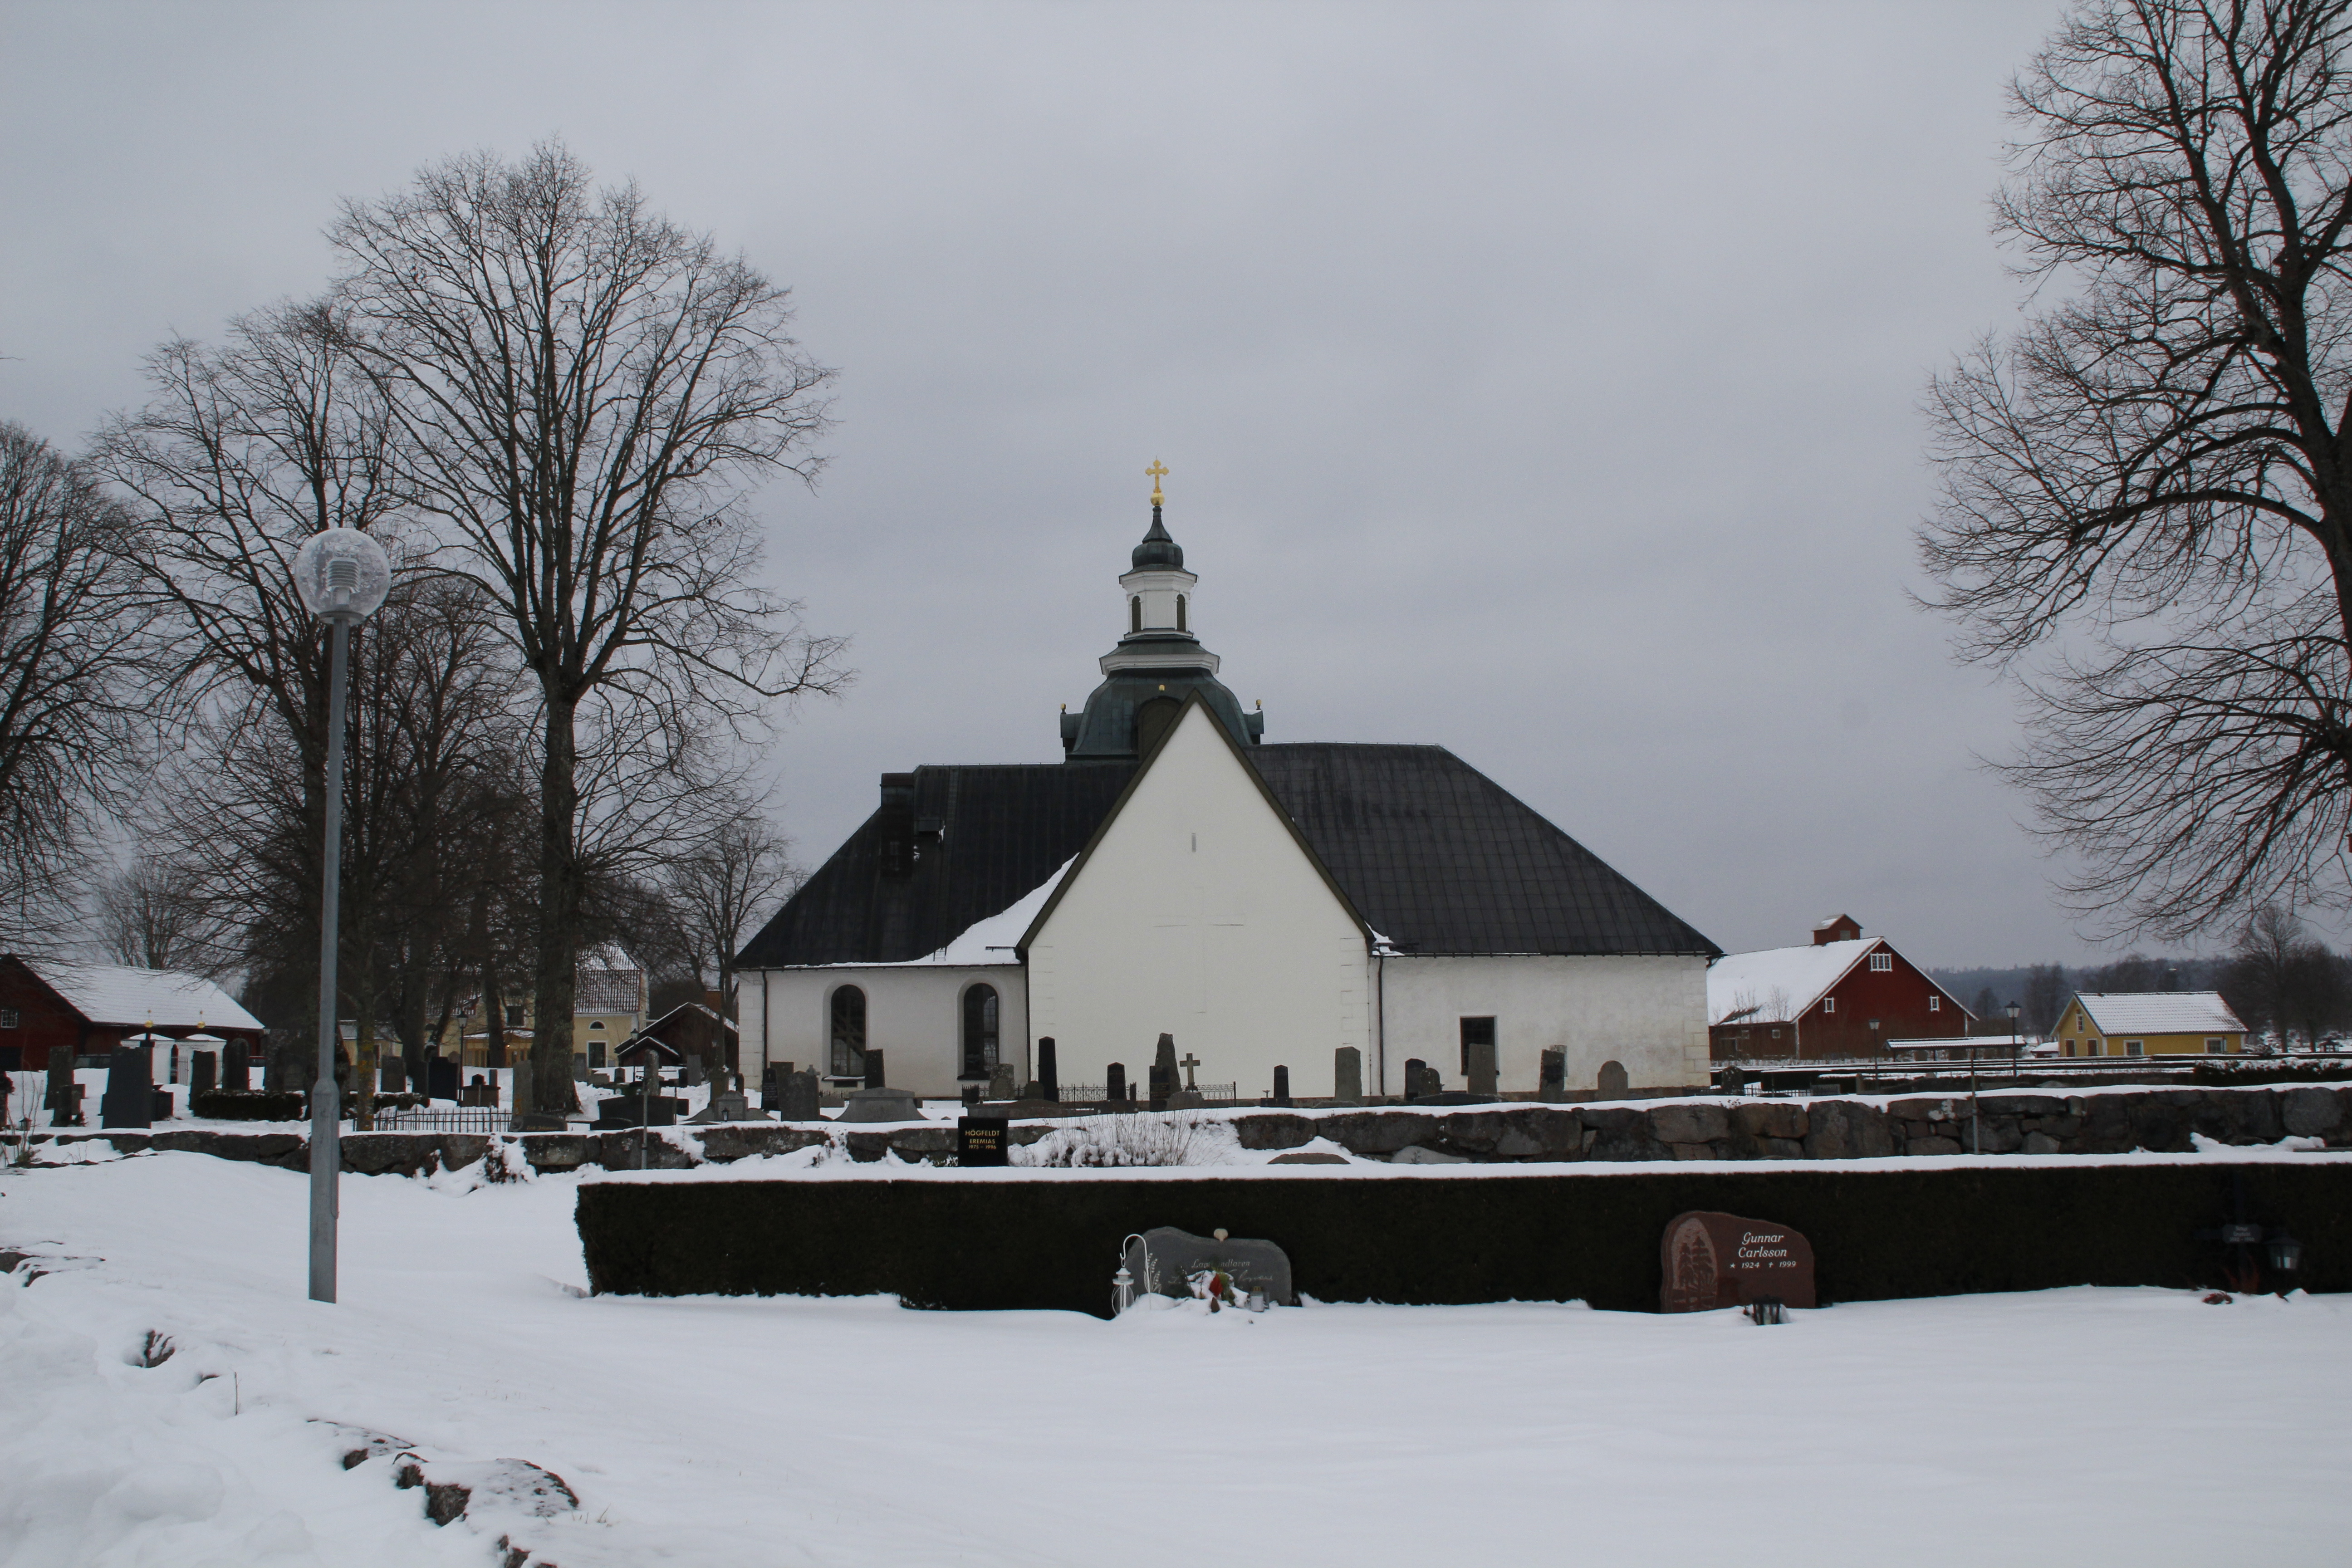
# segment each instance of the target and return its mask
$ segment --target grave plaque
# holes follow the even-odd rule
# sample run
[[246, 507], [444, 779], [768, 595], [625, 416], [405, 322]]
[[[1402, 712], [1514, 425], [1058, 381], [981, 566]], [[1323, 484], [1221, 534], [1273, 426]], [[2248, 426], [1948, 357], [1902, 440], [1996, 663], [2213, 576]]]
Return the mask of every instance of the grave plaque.
[[789, 1072], [781, 1079], [780, 1115], [784, 1121], [814, 1121], [820, 1120], [820, 1093], [817, 1074], [813, 1068], [797, 1072]]
[[1010, 1122], [1009, 1118], [966, 1115], [959, 1120], [957, 1152], [959, 1165], [971, 1167], [988, 1166], [1005, 1166], [1009, 1164]]
[[1660, 1306], [1664, 1312], [1697, 1311], [1743, 1305], [1760, 1299], [1775, 1299], [1790, 1307], [1811, 1308], [1816, 1305], [1813, 1255], [1806, 1237], [1788, 1226], [1718, 1212], [1695, 1211], [1677, 1215], [1665, 1228], [1661, 1249], [1663, 1278]]
[[1016, 1088], [1014, 1069], [1009, 1063], [1001, 1063], [991, 1069], [987, 1097], [991, 1100], [1009, 1100], [1014, 1098]]
[[1625, 1095], [1629, 1089], [1629, 1077], [1623, 1066], [1616, 1060], [1608, 1060], [1603, 1063], [1599, 1070], [1597, 1080], [1598, 1092], [1603, 1098], [1618, 1098]]
[[1557, 1101], [1565, 1097], [1566, 1051], [1565, 1047], [1549, 1047], [1540, 1053], [1538, 1099], [1547, 1101]]
[[1281, 1247], [1268, 1240], [1201, 1237], [1166, 1226], [1149, 1229], [1129, 1244], [1122, 1258], [1139, 1293], [1156, 1293], [1187, 1299], [1193, 1294], [1192, 1278], [1212, 1271], [1223, 1271], [1231, 1281], [1236, 1300], [1245, 1300], [1252, 1291], [1263, 1292], [1269, 1303], [1296, 1306], [1289, 1260]]
[[1361, 1056], [1358, 1047], [1339, 1047], [1335, 1051], [1334, 1100], [1342, 1104], [1359, 1104], [1362, 1100]]

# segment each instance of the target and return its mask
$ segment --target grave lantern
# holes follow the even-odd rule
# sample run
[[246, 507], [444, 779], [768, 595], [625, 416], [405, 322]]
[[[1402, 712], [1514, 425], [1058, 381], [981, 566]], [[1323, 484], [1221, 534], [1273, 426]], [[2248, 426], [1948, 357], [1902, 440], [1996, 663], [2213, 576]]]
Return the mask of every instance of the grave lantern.
[[2294, 1273], [2299, 1269], [2303, 1244], [2283, 1228], [2272, 1233], [2267, 1243], [2270, 1261], [2273, 1269], [2283, 1273]]

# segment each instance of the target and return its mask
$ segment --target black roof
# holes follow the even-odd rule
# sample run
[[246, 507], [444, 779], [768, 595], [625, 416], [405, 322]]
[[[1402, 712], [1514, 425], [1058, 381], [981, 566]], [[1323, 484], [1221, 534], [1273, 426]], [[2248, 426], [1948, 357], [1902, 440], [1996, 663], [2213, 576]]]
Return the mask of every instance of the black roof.
[[[1252, 746], [1242, 752], [1370, 926], [1407, 953], [1719, 954], [1720, 949], [1540, 816], [1441, 746], [1311, 742]], [[933, 766], [886, 778], [886, 802], [744, 948], [738, 963], [750, 968], [920, 959], [1038, 888], [1086, 845], [1138, 768], [1131, 761], [984, 766]]]
[[[1139, 766], [1130, 761], [919, 767], [911, 776], [911, 802], [885, 802], [743, 948], [739, 965], [752, 968], [833, 963], [906, 962], [937, 952], [978, 921], [1004, 910], [1045, 882], [1085, 846]], [[893, 860], [892, 844], [912, 847], [912, 858]]]
[[1700, 954], [1714, 959], [1721, 950], [1544, 817], [1441, 746], [1306, 742], [1258, 746], [1244, 753], [1364, 920], [1401, 952], [1423, 953]]

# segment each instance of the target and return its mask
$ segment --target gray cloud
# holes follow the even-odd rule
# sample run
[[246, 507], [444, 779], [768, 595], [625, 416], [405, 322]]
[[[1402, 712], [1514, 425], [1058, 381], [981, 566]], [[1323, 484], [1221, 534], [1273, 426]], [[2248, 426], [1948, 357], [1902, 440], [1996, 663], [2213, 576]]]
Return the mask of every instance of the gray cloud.
[[1202, 579], [1197, 624], [1243, 700], [1265, 699], [1270, 738], [1442, 742], [1547, 813], [1728, 948], [1781, 943], [1841, 909], [1937, 963], [2084, 956], [2008, 795], [1970, 763], [2016, 745], [2009, 696], [1946, 659], [1946, 627], [1909, 608], [1910, 527], [1930, 502], [1916, 405], [1923, 378], [1970, 334], [2013, 321], [2020, 298], [1983, 226], [2001, 138], [2000, 88], [2052, 22], [2050, 5], [1940, 7], [785, 7], [18, 8], [1, 70], [10, 163], [0, 174], [0, 412], [69, 443], [139, 394], [138, 356], [169, 331], [210, 335], [234, 311], [320, 285], [334, 202], [394, 187], [419, 163], [475, 145], [515, 152], [550, 132], [796, 287], [808, 346], [844, 370], [834, 464], [818, 491], [768, 490], [774, 576], [822, 628], [854, 632], [860, 685], [786, 727], [773, 757], [792, 829], [821, 854], [864, 815], [885, 768], [1057, 756], [1055, 706], [1081, 701], [1121, 617], [1113, 577], [1146, 521], [1144, 464], [1169, 462], [1170, 525]]

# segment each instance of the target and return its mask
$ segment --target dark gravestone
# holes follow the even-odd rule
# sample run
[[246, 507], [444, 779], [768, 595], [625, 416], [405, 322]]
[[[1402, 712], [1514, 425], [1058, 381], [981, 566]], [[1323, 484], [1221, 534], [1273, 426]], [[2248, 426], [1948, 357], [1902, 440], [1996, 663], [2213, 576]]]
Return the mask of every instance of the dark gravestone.
[[1179, 1088], [1179, 1075], [1174, 1041], [1171, 1034], [1163, 1033], [1159, 1036], [1149, 1079], [1150, 1110], [1165, 1110], [1168, 1100]]
[[1548, 1047], [1541, 1051], [1539, 1068], [1538, 1099], [1549, 1101], [1557, 1101], [1564, 1097], [1566, 1090], [1566, 1051], [1564, 1047]]
[[251, 1090], [249, 1046], [242, 1041], [232, 1041], [226, 1047], [219, 1087], [224, 1091], [245, 1092]]
[[1192, 1277], [1213, 1270], [1224, 1273], [1232, 1282], [1235, 1300], [1244, 1300], [1252, 1291], [1262, 1291], [1270, 1304], [1295, 1305], [1290, 1262], [1283, 1249], [1270, 1240], [1204, 1237], [1165, 1226], [1152, 1228], [1129, 1243], [1122, 1258], [1139, 1293], [1156, 1293], [1181, 1298], [1193, 1295]]
[[453, 1058], [443, 1058], [436, 1055], [426, 1058], [427, 1094], [429, 1099], [456, 1101], [459, 1099], [460, 1073], [458, 1063]]
[[1276, 1065], [1274, 1069], [1273, 1101], [1276, 1107], [1289, 1107], [1293, 1104], [1290, 1089], [1289, 1072], [1286, 1065]]
[[1125, 1068], [1123, 1063], [1112, 1062], [1108, 1065], [1106, 1078], [1105, 1100], [1114, 1102], [1123, 1101], [1129, 1097]]
[[980, 1117], [966, 1115], [958, 1121], [957, 1163], [963, 1167], [1009, 1165], [1010, 1119], [1001, 1117]]
[[1491, 1100], [1496, 1097], [1498, 1086], [1496, 1043], [1491, 1038], [1465, 1043], [1467, 1090], [1474, 1099]]
[[1408, 1100], [1423, 1100], [1432, 1099], [1443, 1093], [1442, 1076], [1420, 1058], [1409, 1058], [1405, 1064], [1405, 1096]]
[[534, 1098], [535, 1083], [530, 1055], [525, 1051], [517, 1051], [512, 1055], [511, 1079], [512, 1113], [518, 1119], [539, 1114]]
[[1718, 1212], [1695, 1211], [1677, 1215], [1665, 1228], [1661, 1246], [1663, 1312], [1685, 1312], [1738, 1306], [1760, 1300], [1775, 1300], [1790, 1307], [1811, 1308], [1816, 1304], [1813, 1252], [1804, 1236], [1784, 1226]]
[[384, 1058], [380, 1068], [381, 1090], [385, 1093], [404, 1093], [406, 1089], [406, 1064], [402, 1057], [395, 1055]]
[[1055, 1039], [1052, 1037], [1040, 1037], [1036, 1042], [1037, 1084], [1037, 1098], [1048, 1101], [1058, 1101], [1058, 1072]]
[[199, 1051], [193, 1054], [191, 1068], [191, 1096], [213, 1092], [218, 1084], [217, 1073], [218, 1058], [215, 1053], [208, 1051]]
[[681, 1083], [683, 1087], [699, 1087], [704, 1081], [704, 1069], [702, 1060], [698, 1054], [688, 1054], [685, 1058]]
[[1337, 1103], [1349, 1105], [1362, 1103], [1361, 1054], [1357, 1047], [1340, 1047], [1335, 1050], [1334, 1068], [1334, 1099]]
[[152, 1052], [143, 1046], [117, 1047], [110, 1053], [107, 1084], [101, 1098], [100, 1117], [102, 1128], [148, 1128], [152, 1123]]
[[1599, 1070], [1597, 1083], [1599, 1094], [1603, 1098], [1616, 1098], [1624, 1096], [1629, 1090], [1629, 1077], [1622, 1063], [1612, 1060], [1604, 1061]]
[[820, 1091], [817, 1075], [814, 1068], [797, 1072], [787, 1072], [781, 1080], [779, 1112], [782, 1120], [787, 1121], [814, 1121], [820, 1120]]
[[884, 1051], [877, 1047], [867, 1049], [864, 1054], [865, 1079], [864, 1087], [867, 1089], [880, 1089], [886, 1087]]

